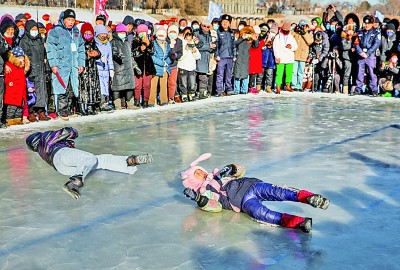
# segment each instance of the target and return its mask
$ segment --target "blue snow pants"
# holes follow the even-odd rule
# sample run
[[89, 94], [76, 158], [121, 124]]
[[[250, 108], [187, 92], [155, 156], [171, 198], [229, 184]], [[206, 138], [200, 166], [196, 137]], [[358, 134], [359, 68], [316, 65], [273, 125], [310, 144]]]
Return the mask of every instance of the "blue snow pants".
[[262, 182], [256, 182], [247, 192], [243, 198], [242, 203], [242, 211], [246, 213], [251, 217], [259, 221], [279, 225], [282, 217], [282, 213], [276, 212], [268, 208], [261, 203], [264, 201], [293, 201], [298, 202], [297, 194], [299, 190], [291, 188], [282, 187], [268, 183]]

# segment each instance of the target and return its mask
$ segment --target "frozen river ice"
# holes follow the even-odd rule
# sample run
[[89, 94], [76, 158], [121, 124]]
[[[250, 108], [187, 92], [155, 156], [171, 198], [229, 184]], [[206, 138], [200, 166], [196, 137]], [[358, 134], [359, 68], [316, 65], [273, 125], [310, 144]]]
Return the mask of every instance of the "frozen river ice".
[[[400, 104], [398, 99], [358, 97], [339, 97], [332, 94], [285, 94], [281, 96], [263, 94], [217, 98], [186, 104], [134, 111], [123, 111], [105, 115], [72, 119], [68, 123], [60, 120], [15, 127], [0, 131], [0, 269], [308, 269], [397, 269], [400, 262], [400, 118]], [[273, 183], [307, 189], [324, 195], [332, 201], [326, 212], [303, 204], [287, 202], [266, 202], [272, 209], [313, 218], [313, 234], [305, 234], [301, 231], [267, 226], [254, 222], [246, 214], [227, 211], [217, 214], [204, 212], [182, 195], [182, 187], [178, 175], [192, 161], [203, 152], [213, 152], [213, 157], [201, 164], [209, 170], [233, 162], [243, 164], [247, 169], [247, 174]], [[80, 200], [74, 201], [61, 188], [68, 178], [58, 173], [25, 147], [24, 139], [31, 132], [59, 128], [69, 125], [79, 129], [80, 135], [76, 142], [77, 147], [95, 153], [129, 154], [147, 151], [154, 155], [154, 163], [142, 167], [132, 176], [105, 171], [97, 171], [88, 177]]]

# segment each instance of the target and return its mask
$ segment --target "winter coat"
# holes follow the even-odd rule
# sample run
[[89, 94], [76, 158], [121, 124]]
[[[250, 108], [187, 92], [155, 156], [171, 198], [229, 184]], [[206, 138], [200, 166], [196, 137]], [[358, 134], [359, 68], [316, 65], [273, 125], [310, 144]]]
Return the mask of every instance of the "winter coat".
[[376, 51], [379, 47], [381, 42], [381, 35], [379, 30], [373, 28], [369, 30], [362, 29], [357, 32], [359, 42], [355, 44], [355, 48], [358, 55], [365, 51], [368, 57], [371, 55], [374, 55]]
[[121, 40], [118, 36], [116, 32], [113, 33], [113, 38], [111, 42], [112, 46], [112, 50], [114, 65], [114, 77], [112, 81], [111, 87], [113, 91], [133, 90], [135, 86], [134, 77], [133, 64], [130, 46], [127, 39]]
[[323, 33], [323, 36], [322, 43], [318, 44], [314, 42], [310, 47], [310, 52], [316, 55], [320, 63], [321, 62], [327, 57], [330, 48], [329, 39], [326, 33]]
[[169, 53], [169, 57], [171, 60], [170, 69], [177, 68], [178, 59], [182, 56], [183, 52], [182, 40], [179, 36], [177, 39], [168, 41], [171, 49]]
[[154, 65], [152, 57], [152, 55], [154, 52], [154, 46], [153, 41], [149, 40], [150, 42], [149, 44], [143, 52], [141, 49], [142, 42], [139, 37], [135, 37], [133, 40], [132, 47], [132, 53], [135, 60], [139, 68], [142, 72], [142, 76], [144, 73], [146, 76], [155, 75], [156, 71]]
[[19, 42], [18, 35], [19, 31], [13, 19], [7, 15], [3, 15], [0, 20], [1, 21], [0, 26], [0, 34], [4, 36], [4, 34], [7, 28], [12, 27], [14, 28], [14, 36], [10, 39], [10, 43], [12, 44], [9, 44], [12, 48], [18, 45], [18, 40]]
[[[5, 74], [4, 83], [5, 81], [5, 90], [3, 102], [6, 104], [15, 106], [20, 107], [27, 101], [27, 93], [26, 74], [29, 70], [30, 64], [29, 58], [25, 55], [25, 64], [21, 62], [13, 55], [11, 50], [8, 55], [8, 62], [4, 65], [10, 68], [11, 72]], [[11, 83], [14, 85], [10, 86], [10, 84]]]
[[252, 46], [249, 51], [250, 56], [249, 61], [249, 74], [262, 74], [263, 72], [263, 63], [262, 58], [263, 52], [263, 48], [265, 45], [265, 40], [263, 39], [259, 41], [256, 41], [257, 46]]
[[[95, 40], [97, 48], [100, 52], [101, 53], [101, 57], [97, 59], [96, 60], [98, 71], [105, 71], [109, 72], [109, 70], [114, 70], [114, 66], [112, 54], [112, 49], [111, 42], [109, 41], [102, 43], [97, 37], [98, 35], [103, 33], [108, 35], [108, 32], [105, 26], [101, 25], [99, 25], [95, 27]], [[103, 57], [107, 60], [104, 62], [102, 62], [101, 59]]]
[[[296, 51], [298, 47], [297, 43], [293, 36], [289, 33], [286, 37], [283, 33], [279, 32], [277, 36], [275, 38], [273, 43], [275, 59], [280, 59], [280, 63], [283, 64], [294, 63], [294, 51]], [[289, 44], [291, 45], [291, 49], [286, 48], [287, 47], [285, 46]]]
[[343, 60], [352, 61], [356, 60], [357, 58], [357, 57], [354, 51], [353, 53], [351, 50], [353, 48], [353, 44], [355, 39], [355, 37], [353, 37], [349, 39], [345, 33], [343, 31], [342, 33], [342, 37], [341, 42], [339, 45], [339, 52], [341, 53], [341, 57]]
[[[58, 72], [63, 81], [66, 86], [70, 83], [75, 96], [78, 97], [79, 93], [78, 86], [79, 82], [78, 71], [78, 67], [84, 67], [86, 58], [84, 46], [84, 41], [77, 27], [75, 26], [71, 29], [66, 28], [63, 21], [64, 15], [62, 11], [58, 24], [53, 27], [48, 34], [47, 41], [46, 40], [47, 57], [50, 67], [58, 67]], [[52, 86], [54, 94], [65, 94], [66, 91], [53, 72], [52, 74]], [[76, 51], [71, 50], [73, 46], [76, 47]]]
[[393, 35], [393, 36], [389, 38], [387, 35], [382, 35], [381, 43], [380, 48], [381, 53], [380, 54], [380, 61], [381, 63], [389, 60], [390, 59], [392, 54], [394, 53], [398, 53], [397, 50], [397, 45], [398, 41], [396, 38], [396, 34]]
[[35, 37], [30, 36], [30, 31], [32, 27], [36, 26], [35, 22], [28, 21], [26, 24], [26, 32], [24, 36], [20, 42], [20, 46], [24, 51], [30, 60], [30, 70], [27, 74], [29, 81], [33, 82], [35, 90], [36, 96], [36, 101], [33, 107], [39, 108], [43, 108], [47, 106], [48, 102], [48, 95], [46, 82], [45, 49], [43, 40], [39, 34]]
[[215, 55], [215, 57], [226, 58], [234, 58], [236, 55], [236, 50], [234, 32], [230, 29], [229, 28], [226, 32], [222, 27], [220, 27], [217, 32], [218, 36], [217, 49]]
[[248, 77], [249, 73], [249, 60], [250, 56], [249, 54], [249, 50], [251, 46], [251, 42], [250, 44], [245, 40], [241, 37], [240, 36], [236, 42], [235, 41], [236, 46], [237, 56], [236, 60], [234, 64], [233, 77], [237, 79], [245, 79]]
[[262, 64], [263, 68], [271, 69], [275, 69], [276, 67], [274, 54], [273, 47], [267, 48], [269, 47], [265, 46], [262, 49]]
[[156, 71], [155, 75], [161, 77], [164, 75], [164, 71], [167, 71], [168, 74], [170, 74], [170, 65], [172, 61], [169, 57], [169, 53], [171, 49], [168, 42], [164, 42], [164, 48], [160, 45], [159, 41], [155, 40], [154, 44], [154, 48], [155, 50], [153, 55], [152, 56]]
[[297, 50], [294, 53], [294, 59], [297, 61], [306, 62], [309, 55], [309, 46], [313, 43], [314, 39], [312, 33], [308, 32], [306, 34], [302, 35], [292, 30], [292, 34], [298, 46]]
[[[7, 56], [7, 52], [11, 49], [7, 42], [6, 41], [0, 33], [0, 78], [3, 73], [4, 61], [5, 60]], [[2, 85], [0, 85], [0, 90], [2, 89]]]
[[53, 160], [55, 154], [61, 149], [66, 147], [70, 148], [74, 148], [74, 141], [78, 136], [78, 131], [71, 127], [66, 127], [59, 130], [53, 131], [47, 131], [39, 134], [40, 138], [37, 147], [37, 151], [41, 158], [49, 164], [54, 167]]
[[[194, 54], [192, 50], [192, 49], [187, 50], [186, 47], [189, 43], [185, 40], [182, 40], [183, 49], [183, 53], [180, 59], [178, 59], [178, 68], [183, 70], [190, 71], [194, 71], [196, 68], [196, 63], [201, 57], [201, 55], [198, 49]], [[194, 46], [194, 43], [191, 44]]]
[[205, 74], [210, 72], [209, 71], [209, 65], [212, 52], [213, 53], [217, 50], [215, 49], [210, 48], [210, 45], [212, 41], [212, 37], [211, 36], [210, 31], [205, 32], [202, 30], [200, 30], [198, 36], [199, 41], [197, 45], [198, 50], [200, 51], [201, 57], [198, 61], [197, 59], [197, 65], [196, 72]]
[[[79, 102], [87, 104], [93, 104], [100, 103], [100, 84], [98, 71], [96, 62], [101, 56], [100, 52], [97, 47], [95, 40], [90, 41], [86, 41], [84, 46], [86, 55], [85, 68], [83, 72], [79, 76]], [[90, 51], [97, 51], [99, 55], [95, 58], [89, 57], [88, 52]]]

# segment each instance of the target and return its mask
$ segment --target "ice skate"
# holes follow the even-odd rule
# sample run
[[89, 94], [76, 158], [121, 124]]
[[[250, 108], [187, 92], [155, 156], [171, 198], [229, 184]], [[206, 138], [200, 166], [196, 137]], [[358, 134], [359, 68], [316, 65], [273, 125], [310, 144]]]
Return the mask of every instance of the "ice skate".
[[301, 223], [299, 224], [297, 228], [298, 228], [304, 232], [306, 233], [310, 233], [312, 229], [312, 219], [310, 218], [305, 218], [305, 220]]
[[330, 203], [330, 200], [326, 198], [321, 195], [317, 194], [315, 194], [313, 195], [308, 197], [307, 200], [310, 205], [316, 208], [320, 208], [324, 210], [326, 210], [328, 207]]
[[82, 175], [75, 175], [70, 177], [68, 182], [63, 186], [63, 190], [69, 194], [72, 198], [76, 199], [76, 200], [80, 198], [80, 193], [79, 191], [82, 186], [83, 188], [84, 183], [83, 182]]
[[151, 163], [153, 160], [153, 159], [152, 155], [148, 154], [142, 154], [140, 155], [132, 155], [128, 157], [126, 161], [127, 161], [128, 166], [134, 166], [138, 165]]

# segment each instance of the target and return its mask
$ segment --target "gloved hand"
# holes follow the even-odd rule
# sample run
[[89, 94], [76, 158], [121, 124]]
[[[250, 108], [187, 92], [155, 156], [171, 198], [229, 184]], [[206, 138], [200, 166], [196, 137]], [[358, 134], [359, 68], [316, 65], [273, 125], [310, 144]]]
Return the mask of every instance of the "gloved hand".
[[313, 59], [312, 62], [312, 64], [318, 64], [319, 62], [319, 60], [317, 59]]
[[237, 171], [237, 169], [235, 165], [234, 164], [231, 164], [227, 165], [223, 168], [220, 170], [219, 174], [220, 178], [231, 176], [235, 175]]
[[110, 70], [109, 72], [110, 78], [114, 78], [114, 74], [115, 76], [114, 70]]
[[198, 202], [200, 199], [200, 194], [199, 194], [192, 189], [188, 188], [185, 188], [185, 190], [183, 192], [184, 195], [194, 201]]

